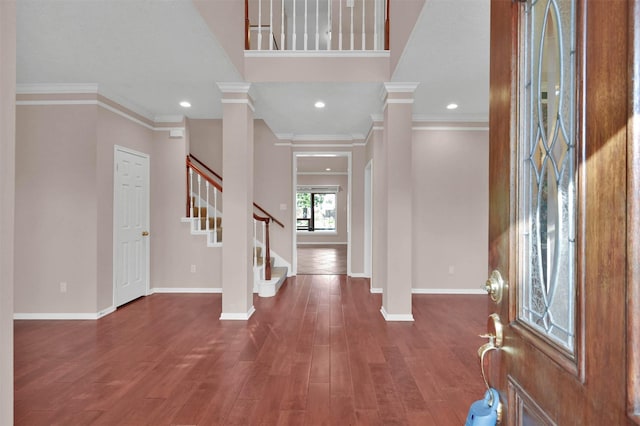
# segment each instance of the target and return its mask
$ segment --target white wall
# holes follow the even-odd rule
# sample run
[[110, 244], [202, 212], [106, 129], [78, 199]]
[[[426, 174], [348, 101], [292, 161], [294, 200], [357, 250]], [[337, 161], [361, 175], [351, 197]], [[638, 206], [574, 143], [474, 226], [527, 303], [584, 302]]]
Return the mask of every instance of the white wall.
[[[151, 224], [150, 228], [151, 250], [151, 287], [157, 289], [192, 288], [221, 289], [221, 248], [207, 248], [205, 236], [190, 234], [190, 224], [179, 222], [186, 214], [186, 183], [185, 160], [187, 151], [185, 138], [170, 139], [167, 132], [153, 132], [153, 148], [151, 154]], [[191, 265], [195, 265], [195, 272], [191, 272]]]
[[[96, 176], [97, 158], [96, 145], [97, 105], [79, 105], [39, 106], [18, 106], [16, 116], [16, 184], [15, 257], [15, 313], [97, 313], [97, 213]], [[59, 282], [67, 282], [67, 293], [60, 292]]]
[[413, 289], [442, 289], [452, 291], [463, 290], [478, 291], [486, 279], [486, 262], [488, 251], [488, 131], [460, 130], [443, 131], [427, 130], [413, 130], [413, 182], [415, 194], [413, 210]]
[[15, 95], [16, 73], [16, 44], [15, 1], [0, 1], [0, 425], [13, 425], [13, 298], [14, 276], [14, 235], [15, 143]]

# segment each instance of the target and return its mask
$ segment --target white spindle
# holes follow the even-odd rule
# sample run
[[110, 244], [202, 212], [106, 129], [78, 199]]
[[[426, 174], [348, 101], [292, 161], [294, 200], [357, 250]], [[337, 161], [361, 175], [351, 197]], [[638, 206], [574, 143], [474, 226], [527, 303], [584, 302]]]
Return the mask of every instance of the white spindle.
[[308, 0], [305, 0], [304, 19], [304, 50], [307, 50], [308, 36]]
[[293, 47], [292, 45], [292, 50], [297, 50], [297, 44], [296, 23], [296, 3], [298, 3], [294, 0], [293, 3], [293, 14], [292, 37], [292, 41]]
[[262, 0], [259, 0], [258, 3], [258, 50], [262, 50]]
[[254, 228], [253, 232], [254, 236], [254, 248], [253, 252], [254, 256], [253, 262], [254, 266], [258, 267], [257, 256], [257, 237], [256, 239], [257, 231], [257, 226], [256, 222], [257, 222], [254, 218], [253, 222]]
[[193, 209], [194, 205], [193, 198], [194, 189], [193, 174], [193, 170], [190, 166], [189, 169], [189, 179], [190, 183], [189, 206], [189, 218], [193, 218], [194, 214]]
[[262, 277], [261, 276], [262, 280], [265, 280], [266, 262], [271, 260], [266, 258], [266, 247], [265, 243], [266, 237], [266, 223], [262, 221], [261, 220], [262, 228], [262, 232], [261, 237], [262, 235], [263, 255], [263, 265], [261, 273]]
[[274, 37], [273, 28], [273, 0], [270, 0], [270, 7], [269, 12], [270, 18], [269, 33], [268, 38], [269, 36], [269, 50], [273, 50], [273, 41]]
[[316, 0], [316, 16], [315, 29], [316, 27], [315, 36], [315, 50], [319, 50], [319, 0]]
[[218, 230], [217, 226], [218, 220], [218, 211], [217, 207], [218, 191], [217, 187], [214, 186], [214, 204], [213, 208], [214, 212], [214, 241], [219, 243], [218, 238]]
[[280, 49], [283, 50], [285, 49], [285, 40], [284, 13], [284, 0], [281, 0], [281, 44]]
[[365, 50], [366, 46], [365, 39], [365, 16], [366, 4], [365, 0], [362, 0], [362, 50]]
[[377, 51], [377, 46], [378, 42], [377, 38], [378, 38], [377, 32], [378, 26], [378, 20], [377, 16], [378, 8], [378, 0], [374, 0], [374, 24], [373, 26], [374, 30], [373, 45], [373, 49]]
[[205, 230], [208, 231], [210, 227], [209, 222], [209, 200], [210, 184], [208, 180], [205, 182], [206, 194], [206, 208], [207, 214], [205, 214]]
[[354, 15], [355, 3], [350, 9], [350, 50], [354, 50]]
[[201, 177], [198, 173], [198, 215], [197, 213], [198, 221], [198, 225], [196, 229], [200, 230], [201, 228], [200, 218], [201, 216], [201, 206], [202, 202], [201, 191]]
[[342, 50], [342, 36], [343, 38], [342, 31], [342, 27], [343, 29], [342, 22], [342, 0], [339, 0], [339, 50]]
[[328, 29], [327, 46], [327, 50], [331, 50], [332, 28], [332, 21], [331, 10], [332, 0], [328, 0], [327, 3], [327, 15]]

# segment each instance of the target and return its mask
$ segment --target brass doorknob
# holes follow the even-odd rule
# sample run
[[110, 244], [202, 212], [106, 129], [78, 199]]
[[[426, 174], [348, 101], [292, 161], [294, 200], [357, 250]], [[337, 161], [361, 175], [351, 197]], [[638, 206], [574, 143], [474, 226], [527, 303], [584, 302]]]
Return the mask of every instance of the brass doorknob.
[[500, 303], [502, 299], [503, 290], [505, 286], [504, 280], [503, 280], [499, 271], [493, 270], [489, 278], [486, 282], [484, 288], [490, 296], [491, 300], [496, 303]]
[[149, 236], [149, 232], [147, 231], [142, 231], [142, 236], [144, 237]]

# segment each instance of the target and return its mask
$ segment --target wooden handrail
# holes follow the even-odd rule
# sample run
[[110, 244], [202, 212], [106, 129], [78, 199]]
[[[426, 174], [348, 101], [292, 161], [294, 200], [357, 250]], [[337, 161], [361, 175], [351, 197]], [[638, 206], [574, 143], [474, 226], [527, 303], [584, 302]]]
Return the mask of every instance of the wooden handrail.
[[195, 161], [201, 165], [202, 167], [221, 181], [223, 180], [221, 176], [209, 167], [202, 161], [198, 159], [198, 158], [191, 154], [190, 154], [186, 157]]
[[[189, 167], [189, 164], [193, 164], [193, 162], [189, 160], [192, 159], [199, 163], [205, 169], [212, 174], [222, 182], [223, 180], [222, 176], [221, 176], [210, 168], [203, 162], [196, 157], [191, 154], [187, 155], [187, 167]], [[253, 206], [269, 217], [272, 221], [280, 226], [280, 227], [285, 228], [284, 224], [278, 220], [271, 214], [255, 202], [254, 201]], [[221, 192], [222, 190], [222, 186], [217, 186]], [[187, 193], [190, 191], [187, 189]]]
[[187, 161], [187, 168], [191, 168], [208, 182], [216, 188], [221, 192], [223, 191], [223, 190], [222, 186], [213, 179], [206, 174], [205, 172], [192, 162], [188, 160]]

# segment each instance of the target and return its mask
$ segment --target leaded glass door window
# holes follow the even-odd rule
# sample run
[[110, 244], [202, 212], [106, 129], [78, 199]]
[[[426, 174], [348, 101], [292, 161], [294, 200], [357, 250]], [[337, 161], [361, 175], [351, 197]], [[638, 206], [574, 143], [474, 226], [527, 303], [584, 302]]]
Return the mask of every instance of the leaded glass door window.
[[572, 0], [535, 0], [527, 3], [521, 16], [520, 29], [519, 97], [518, 108], [520, 139], [518, 154], [518, 198], [519, 248], [518, 275], [520, 284], [518, 295], [518, 319], [536, 334], [571, 356], [575, 354], [576, 340], [576, 165], [576, 88], [575, 29], [576, 2]]

